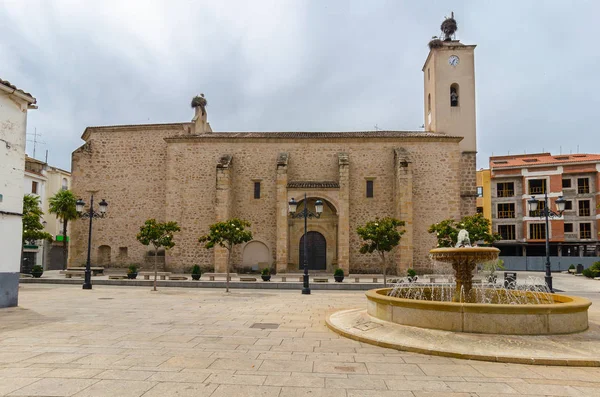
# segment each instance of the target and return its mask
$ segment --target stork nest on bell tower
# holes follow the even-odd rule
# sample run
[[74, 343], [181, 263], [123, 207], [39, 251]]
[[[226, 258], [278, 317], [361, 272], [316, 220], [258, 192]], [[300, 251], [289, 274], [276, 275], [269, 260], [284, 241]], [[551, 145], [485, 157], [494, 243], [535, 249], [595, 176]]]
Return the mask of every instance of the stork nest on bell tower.
[[455, 21], [453, 13], [452, 11], [451, 17], [445, 19], [442, 23], [440, 28], [442, 32], [444, 35], [444, 41], [448, 41], [452, 40], [451, 36], [453, 36], [458, 29], [456, 19]]

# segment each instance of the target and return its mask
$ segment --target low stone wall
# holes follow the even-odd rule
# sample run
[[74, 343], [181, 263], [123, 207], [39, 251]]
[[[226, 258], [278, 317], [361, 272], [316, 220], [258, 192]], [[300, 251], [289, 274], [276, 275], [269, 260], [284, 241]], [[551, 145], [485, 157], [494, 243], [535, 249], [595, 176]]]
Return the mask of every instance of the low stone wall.
[[387, 296], [390, 288], [370, 290], [366, 294], [368, 300], [367, 307], [368, 314], [379, 319], [399, 324], [424, 328], [444, 330], [458, 332], [496, 334], [531, 335], [564, 334], [585, 331], [588, 327], [588, 309], [591, 304], [589, 300], [582, 298], [556, 294], [552, 294], [555, 304], [514, 305], [508, 304], [480, 304], [428, 301], [396, 298]]

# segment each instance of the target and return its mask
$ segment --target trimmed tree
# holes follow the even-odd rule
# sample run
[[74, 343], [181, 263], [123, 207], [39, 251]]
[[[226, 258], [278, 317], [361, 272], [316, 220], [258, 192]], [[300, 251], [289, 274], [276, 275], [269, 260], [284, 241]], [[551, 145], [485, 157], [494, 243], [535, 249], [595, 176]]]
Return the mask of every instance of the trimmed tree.
[[55, 214], [58, 219], [62, 220], [63, 224], [63, 230], [62, 234], [63, 238], [63, 270], [66, 269], [68, 253], [67, 234], [68, 221], [77, 219], [78, 215], [76, 209], [76, 202], [77, 200], [70, 190], [61, 190], [49, 199], [49, 212]]
[[453, 219], [447, 219], [435, 224], [431, 225], [428, 232], [436, 234], [437, 242], [437, 247], [452, 247], [456, 246], [459, 230], [464, 229], [468, 231], [471, 242], [483, 241], [487, 244], [491, 244], [501, 238], [500, 234], [490, 232], [490, 222], [481, 214], [475, 214], [475, 215], [463, 217], [459, 222]]
[[208, 234], [199, 238], [199, 242], [204, 243], [205, 249], [211, 249], [217, 245], [227, 249], [226, 287], [226, 292], [229, 292], [229, 277], [231, 262], [231, 256], [232, 250], [235, 245], [241, 244], [252, 240], [252, 235], [251, 231], [245, 229], [250, 227], [250, 223], [248, 221], [236, 218], [233, 218], [226, 221], [217, 223], [210, 225]]
[[377, 252], [380, 258], [383, 272], [384, 283], [384, 287], [387, 287], [387, 265], [385, 253], [390, 251], [399, 244], [401, 237], [405, 232], [404, 230], [398, 230], [398, 227], [404, 226], [406, 222], [390, 217], [381, 218], [377, 218], [373, 221], [369, 221], [364, 225], [357, 228], [357, 232], [363, 241], [360, 251], [362, 254]]
[[22, 221], [23, 225], [22, 238], [23, 244], [30, 243], [34, 243], [35, 241], [44, 239], [47, 240], [52, 241], [52, 235], [44, 231], [44, 226], [41, 222], [41, 218], [44, 213], [40, 207], [40, 198], [29, 194], [24, 196], [23, 203], [23, 214]]
[[163, 222], [165, 223], [158, 222], [154, 219], [148, 219], [142, 227], [140, 227], [140, 231], [136, 236], [137, 240], [141, 243], [146, 246], [152, 245], [154, 248], [154, 277], [153, 290], [156, 291], [157, 277], [157, 271], [158, 249], [162, 247], [167, 250], [175, 246], [175, 242], [173, 241], [174, 233], [181, 231], [176, 221]]

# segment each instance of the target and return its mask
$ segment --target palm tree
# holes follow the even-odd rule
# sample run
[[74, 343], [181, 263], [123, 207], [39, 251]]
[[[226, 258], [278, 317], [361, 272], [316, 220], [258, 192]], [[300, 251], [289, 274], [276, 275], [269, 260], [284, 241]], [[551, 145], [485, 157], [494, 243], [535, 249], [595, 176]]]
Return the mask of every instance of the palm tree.
[[66, 269], [68, 256], [67, 235], [67, 231], [68, 221], [77, 219], [78, 215], [76, 209], [76, 198], [70, 190], [61, 190], [49, 199], [49, 212], [56, 214], [57, 218], [61, 219], [63, 223], [63, 256], [64, 260], [63, 265], [63, 270]]

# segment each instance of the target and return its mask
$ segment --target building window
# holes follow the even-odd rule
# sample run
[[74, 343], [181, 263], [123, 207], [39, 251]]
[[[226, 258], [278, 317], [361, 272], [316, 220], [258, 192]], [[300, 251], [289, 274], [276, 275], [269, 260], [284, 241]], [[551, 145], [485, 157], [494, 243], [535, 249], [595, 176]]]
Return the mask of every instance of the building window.
[[590, 192], [589, 185], [589, 178], [578, 178], [577, 182], [578, 184], [578, 193], [581, 194], [586, 194]]
[[66, 178], [63, 178], [62, 180], [62, 184], [61, 189], [64, 190], [68, 190], [68, 182]]
[[254, 199], [260, 199], [261, 187], [261, 182], [259, 181], [255, 181], [254, 184]]
[[567, 200], [565, 203], [565, 211], [569, 210], [573, 210], [573, 201], [571, 200]]
[[477, 197], [483, 197], [483, 187], [481, 186], [477, 186]]
[[498, 232], [501, 236], [502, 241], [503, 240], [515, 240], [516, 238], [516, 226], [514, 225], [498, 225]]
[[459, 88], [458, 84], [455, 83], [450, 86], [450, 99], [451, 107], [458, 107], [459, 105]]
[[532, 223], [534, 224], [529, 224], [529, 227], [530, 239], [539, 240], [545, 239], [546, 237], [546, 229], [544, 224], [542, 223]]
[[529, 216], [532, 217], [538, 217], [543, 215], [543, 210], [545, 209], [546, 205], [545, 200], [538, 200], [538, 207], [536, 211], [529, 211]]
[[428, 105], [427, 110], [428, 108], [428, 113], [431, 113], [431, 94], [428, 94]]
[[514, 195], [514, 182], [507, 182], [503, 183], [497, 183], [497, 197], [513, 197]]
[[571, 188], [572, 184], [571, 186], [571, 179], [562, 179], [562, 188]]
[[591, 239], [591, 223], [580, 223], [579, 226], [579, 231], [580, 239]]
[[372, 198], [374, 197], [374, 193], [373, 189], [374, 187], [373, 185], [374, 181], [372, 180], [367, 180], [366, 183], [366, 197], [368, 198]]
[[430, 80], [430, 68], [427, 69], [428, 80]]
[[573, 231], [573, 224], [571, 223], [565, 223], [564, 226], [564, 232], [567, 233], [572, 233]]
[[511, 218], [515, 218], [515, 204], [513, 203], [502, 203], [497, 205], [498, 214], [498, 218], [502, 219]]
[[31, 192], [33, 194], [38, 194], [38, 182], [36, 181], [32, 181], [32, 185]]
[[477, 211], [478, 214], [483, 214], [483, 207], [477, 207], [476, 211]]
[[578, 202], [578, 215], [581, 216], [590, 216], [590, 201], [588, 200], [581, 200], [579, 201]]
[[529, 194], [542, 194], [546, 192], [546, 180], [544, 179], [531, 179], [533, 180], [529, 180]]

